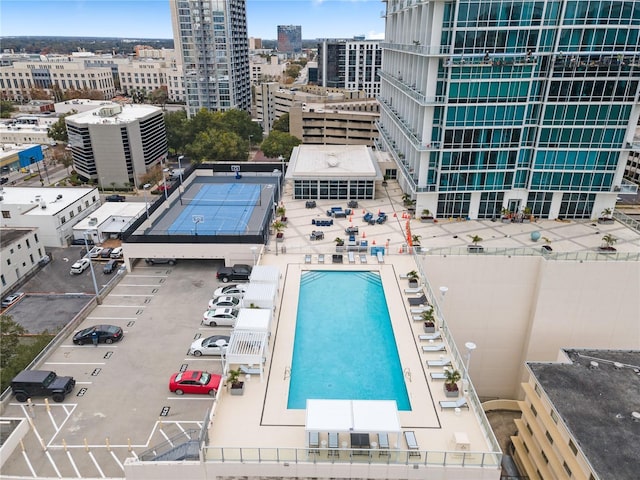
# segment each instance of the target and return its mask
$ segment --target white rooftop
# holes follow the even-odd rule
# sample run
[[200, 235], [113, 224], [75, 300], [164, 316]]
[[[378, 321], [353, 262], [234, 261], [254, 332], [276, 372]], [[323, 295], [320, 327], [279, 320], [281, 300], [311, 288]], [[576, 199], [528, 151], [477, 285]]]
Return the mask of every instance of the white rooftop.
[[[1, 203], [4, 205], [14, 205], [21, 206], [24, 211], [23, 215], [53, 216], [75, 202], [94, 191], [97, 198], [99, 194], [97, 188], [67, 187], [7, 187], [5, 186], [3, 190], [3, 199]], [[46, 204], [47, 209], [40, 208], [42, 203]]]
[[[127, 104], [123, 105], [113, 102], [109, 102], [97, 108], [69, 116], [67, 119], [79, 124], [116, 124], [129, 123], [140, 119], [152, 114], [162, 111], [161, 108], [148, 105], [135, 104], [137, 105]], [[110, 109], [113, 113], [107, 113]]]
[[290, 166], [287, 170], [287, 178], [300, 179], [306, 178], [313, 179], [325, 177], [352, 177], [356, 176], [363, 179], [377, 179], [378, 173], [371, 149], [364, 145], [301, 145], [294, 148], [290, 161]]
[[[114, 219], [118, 217], [124, 219], [131, 219], [136, 218], [145, 212], [145, 204], [141, 202], [106, 202], [88, 216], [74, 226], [74, 230], [85, 230], [99, 226], [110, 219]], [[96, 224], [89, 224], [92, 218], [97, 218]], [[116, 232], [122, 229], [117, 227]], [[120, 222], [128, 224], [129, 222]]]
[[39, 147], [39, 144], [16, 144], [6, 143], [2, 145], [0, 151], [0, 160], [9, 157], [13, 156], [25, 150], [29, 149], [33, 147]]

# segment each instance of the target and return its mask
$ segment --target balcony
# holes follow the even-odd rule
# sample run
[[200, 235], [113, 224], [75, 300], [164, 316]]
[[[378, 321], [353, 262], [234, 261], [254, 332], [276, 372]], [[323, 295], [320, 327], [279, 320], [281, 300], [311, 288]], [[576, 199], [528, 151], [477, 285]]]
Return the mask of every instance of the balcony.
[[409, 85], [403, 82], [401, 77], [394, 76], [384, 71], [380, 70], [379, 75], [397, 88], [405, 93], [410, 97], [418, 102], [422, 106], [437, 105], [441, 105], [445, 103], [446, 98], [443, 96], [427, 97], [417, 90], [415, 85]]
[[378, 97], [378, 100], [383, 109], [388, 115], [394, 119], [394, 123], [398, 126], [405, 136], [411, 143], [414, 148], [418, 151], [429, 151], [438, 149], [440, 146], [438, 142], [424, 144], [415, 131], [411, 130], [411, 126], [401, 117], [393, 107], [380, 97]]

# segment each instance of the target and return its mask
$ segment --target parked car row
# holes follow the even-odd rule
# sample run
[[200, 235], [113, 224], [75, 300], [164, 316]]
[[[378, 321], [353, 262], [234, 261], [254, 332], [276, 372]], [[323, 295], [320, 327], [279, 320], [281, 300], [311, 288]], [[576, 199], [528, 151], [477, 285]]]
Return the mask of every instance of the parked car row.
[[11, 306], [18, 302], [25, 294], [24, 292], [16, 292], [16, 293], [9, 295], [3, 299], [2, 298], [1, 306], [3, 309]]

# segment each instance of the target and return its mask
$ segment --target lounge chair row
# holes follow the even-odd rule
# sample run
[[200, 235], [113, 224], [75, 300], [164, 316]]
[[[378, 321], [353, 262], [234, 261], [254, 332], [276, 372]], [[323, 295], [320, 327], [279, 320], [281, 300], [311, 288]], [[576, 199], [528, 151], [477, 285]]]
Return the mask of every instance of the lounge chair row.
[[[362, 449], [367, 452], [371, 449], [371, 445], [369, 441], [369, 434], [363, 433], [351, 434], [351, 449]], [[404, 431], [403, 434], [409, 452], [409, 456], [421, 456], [420, 449], [414, 431]], [[328, 432], [328, 441], [326, 445], [328, 449], [327, 454], [330, 456], [336, 456], [340, 454], [340, 435], [336, 432]], [[389, 438], [387, 433], [377, 433], [378, 456], [389, 455]], [[320, 453], [320, 441], [318, 432], [308, 432], [308, 447], [310, 453]], [[440, 401], [441, 408], [458, 408], [447, 405], [455, 403], [465, 407], [466, 401], [460, 402], [463, 398], [454, 402]]]

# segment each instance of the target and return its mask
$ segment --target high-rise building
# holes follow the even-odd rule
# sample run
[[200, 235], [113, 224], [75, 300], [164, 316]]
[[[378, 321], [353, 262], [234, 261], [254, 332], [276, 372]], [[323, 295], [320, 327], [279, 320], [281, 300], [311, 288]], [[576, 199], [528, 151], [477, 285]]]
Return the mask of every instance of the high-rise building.
[[317, 83], [322, 86], [330, 88], [341, 88], [349, 90], [363, 90], [370, 96], [377, 96], [380, 92], [380, 78], [378, 73], [382, 67], [383, 51], [378, 40], [366, 40], [358, 38], [353, 40], [345, 39], [324, 39], [318, 45], [318, 62]]
[[605, 209], [614, 207], [640, 113], [638, 100], [640, 76], [640, 3], [628, 1], [526, 1], [444, 2], [388, 0], [386, 10], [386, 26], [381, 91], [380, 147], [389, 151], [397, 163], [402, 189], [417, 201], [417, 210], [428, 209], [442, 217], [492, 218], [500, 216], [502, 210], [551, 218], [595, 218]]
[[202, 108], [214, 111], [224, 111], [234, 108], [249, 111], [251, 101], [246, 14], [246, 0], [170, 0], [175, 44], [175, 48], [182, 58], [188, 114], [192, 115]]
[[279, 52], [284, 53], [300, 53], [302, 50], [302, 45], [301, 26], [297, 25], [278, 25], [277, 30], [277, 40], [278, 42], [277, 47]]

